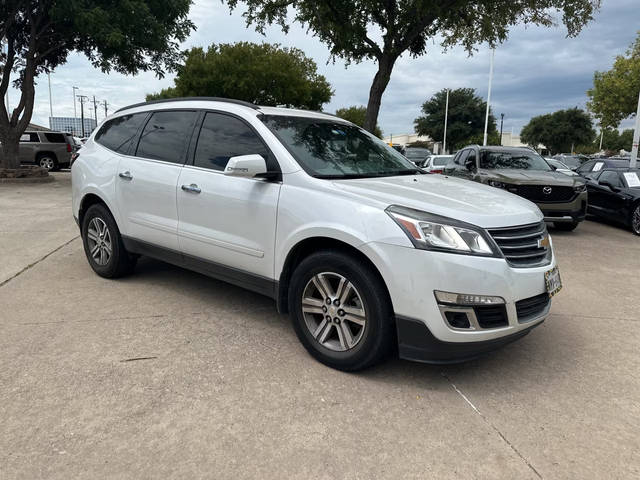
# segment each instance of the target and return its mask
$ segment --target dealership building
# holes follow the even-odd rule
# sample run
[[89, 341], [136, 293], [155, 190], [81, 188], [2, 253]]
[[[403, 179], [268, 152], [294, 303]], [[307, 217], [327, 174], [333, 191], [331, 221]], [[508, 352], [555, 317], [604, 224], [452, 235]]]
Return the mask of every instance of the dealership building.
[[[51, 130], [71, 133], [76, 136], [83, 136], [82, 120], [81, 118], [67, 117], [49, 117], [49, 125]], [[96, 119], [84, 117], [84, 135], [87, 136], [97, 127]]]

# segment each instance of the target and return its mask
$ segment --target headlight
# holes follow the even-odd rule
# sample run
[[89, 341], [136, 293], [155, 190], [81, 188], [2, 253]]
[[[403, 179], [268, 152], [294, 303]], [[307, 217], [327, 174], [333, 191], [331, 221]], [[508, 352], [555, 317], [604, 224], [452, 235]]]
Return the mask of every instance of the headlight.
[[573, 186], [574, 192], [579, 193], [586, 191], [586, 184], [578, 184], [578, 185]]
[[488, 183], [489, 185], [494, 187], [503, 189], [507, 188], [507, 185], [505, 183], [498, 181], [493, 180], [489, 180]]
[[416, 248], [428, 250], [444, 251], [452, 253], [486, 256], [500, 257], [501, 255], [486, 232], [478, 227], [452, 219], [404, 207], [394, 205], [387, 208], [386, 211], [403, 230], [407, 235]]

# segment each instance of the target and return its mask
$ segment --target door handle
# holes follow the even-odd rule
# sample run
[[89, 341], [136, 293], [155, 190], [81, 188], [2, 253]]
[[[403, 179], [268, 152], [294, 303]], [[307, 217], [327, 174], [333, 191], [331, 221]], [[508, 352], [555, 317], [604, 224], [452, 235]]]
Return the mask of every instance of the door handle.
[[184, 191], [199, 194], [201, 191], [201, 189], [195, 184], [192, 184], [188, 185], [182, 185], [181, 188]]
[[129, 171], [127, 171], [119, 173], [119, 177], [126, 180], [132, 180], [133, 178], [133, 177]]

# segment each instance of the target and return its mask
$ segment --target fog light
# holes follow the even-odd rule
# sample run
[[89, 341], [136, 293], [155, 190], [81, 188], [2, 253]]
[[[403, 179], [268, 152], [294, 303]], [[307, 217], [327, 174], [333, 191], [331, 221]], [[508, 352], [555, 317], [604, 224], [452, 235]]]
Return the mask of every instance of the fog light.
[[445, 316], [447, 320], [451, 327], [456, 328], [462, 329], [466, 329], [470, 328], [470, 323], [466, 312], [445, 311]]
[[505, 300], [501, 297], [497, 296], [475, 295], [471, 294], [465, 294], [446, 292], [436, 290], [434, 293], [439, 304], [460, 305], [487, 305], [506, 304]]

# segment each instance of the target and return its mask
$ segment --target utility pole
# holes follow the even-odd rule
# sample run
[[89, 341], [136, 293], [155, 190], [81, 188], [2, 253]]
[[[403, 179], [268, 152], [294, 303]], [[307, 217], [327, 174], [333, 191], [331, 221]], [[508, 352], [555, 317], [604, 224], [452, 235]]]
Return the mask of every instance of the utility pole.
[[603, 129], [601, 125], [601, 136], [600, 140], [599, 151], [602, 151], [603, 141], [604, 131], [604, 127]]
[[490, 109], [491, 98], [492, 82], [493, 78], [494, 62], [495, 51], [494, 47], [491, 51], [490, 69], [489, 80], [488, 92], [486, 112], [485, 121], [484, 133], [483, 146], [487, 146], [488, 128], [489, 115]]
[[103, 100], [102, 105], [104, 106], [105, 118], [108, 116], [108, 104], [106, 100]]
[[81, 109], [81, 128], [82, 136], [84, 139], [85, 135], [84, 114], [84, 103], [87, 99], [88, 102], [88, 97], [84, 95], [78, 95], [76, 96], [80, 99]]
[[76, 101], [76, 96], [75, 91], [78, 90], [79, 90], [79, 88], [75, 86], [72, 87], [73, 91], [74, 109], [74, 118], [77, 118]]
[[446, 149], [447, 127], [448, 119], [449, 97], [449, 89], [447, 89], [446, 97], [445, 114], [444, 127], [443, 144], [443, 148], [442, 153], [446, 155]]
[[93, 98], [94, 110], [94, 117], [96, 125], [97, 127], [97, 103], [94, 94]]
[[50, 109], [50, 117], [53, 117], [52, 100], [51, 85], [50, 76], [50, 72], [47, 72], [48, 80], [49, 97]]
[[638, 107], [636, 115], [636, 120], [634, 132], [633, 143], [631, 154], [630, 163], [630, 168], [633, 169], [637, 168], [637, 160], [639, 147], [640, 137], [640, 94], [639, 96]]
[[501, 112], [500, 134], [500, 146], [502, 146], [502, 142], [503, 126], [503, 122], [505, 114]]

